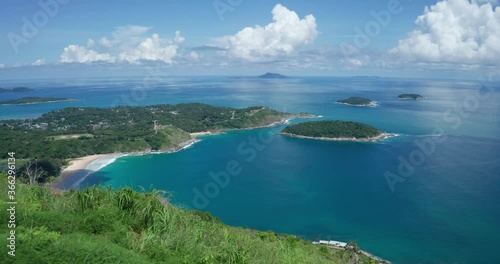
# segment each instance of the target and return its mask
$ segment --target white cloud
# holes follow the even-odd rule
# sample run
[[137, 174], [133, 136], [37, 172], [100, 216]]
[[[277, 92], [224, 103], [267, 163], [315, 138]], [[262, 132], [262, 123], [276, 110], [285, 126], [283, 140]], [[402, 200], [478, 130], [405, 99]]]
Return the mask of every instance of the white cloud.
[[[159, 60], [164, 62], [168, 64], [172, 63], [172, 59], [177, 55], [177, 50], [178, 46], [169, 44], [165, 45], [166, 40], [160, 38], [158, 34], [153, 34], [151, 38], [147, 38], [134, 49], [123, 52], [119, 56], [121, 60], [124, 60], [133, 63], [139, 62], [141, 60]], [[177, 36], [180, 37], [180, 35]]]
[[109, 41], [106, 37], [102, 37], [104, 38], [101, 38], [99, 43], [104, 46], [107, 47], [112, 47], [112, 44], [110, 40]]
[[111, 38], [104, 37], [100, 39], [99, 43], [106, 47], [113, 47], [121, 49], [126, 49], [135, 46], [139, 43], [144, 39], [145, 34], [149, 32], [151, 28], [149, 27], [134, 25], [128, 25], [130, 26], [117, 27], [113, 33], [111, 34]]
[[93, 48], [95, 45], [95, 41], [89, 38], [87, 42], [87, 48]]
[[36, 61], [31, 64], [35, 66], [44, 65], [45, 63], [45, 59], [37, 59]]
[[5, 64], [0, 64], [0, 69], [1, 69], [5, 68]]
[[291, 54], [298, 48], [313, 42], [317, 38], [318, 34], [316, 20], [313, 15], [308, 15], [304, 18], [300, 19], [296, 12], [290, 10], [278, 3], [272, 10], [273, 22], [264, 27], [259, 26], [251, 27], [246, 27], [234, 35], [221, 38], [219, 42], [224, 43], [223, 47], [227, 50], [223, 53], [231, 57], [251, 61], [263, 61], [275, 59], [281, 56], [286, 56]]
[[145, 35], [150, 31], [149, 27], [130, 25], [132, 26], [119, 27], [112, 33], [110, 37], [104, 37], [99, 40], [98, 45], [93, 39], [88, 39], [86, 47], [78, 45], [70, 45], [66, 47], [60, 57], [60, 62], [75, 62], [84, 63], [101, 61], [111, 63], [120, 62], [139, 63], [144, 60], [162, 61], [168, 64], [173, 63], [173, 60], [178, 54], [179, 45], [183, 43], [186, 39], [181, 35], [180, 31], [176, 31], [173, 39], [159, 37], [161, 36], [155, 33], [149, 37]]
[[404, 61], [409, 62], [447, 63], [462, 64], [498, 64], [500, 60], [500, 7], [495, 8], [490, 4], [497, 1], [473, 0], [445, 0], [425, 9], [424, 14], [418, 17], [416, 21], [418, 28], [410, 33], [407, 38], [399, 41], [399, 45], [388, 52], [397, 56]]
[[66, 63], [70, 63], [74, 62], [83, 63], [96, 62], [100, 61], [105, 62], [115, 62], [115, 57], [114, 57], [107, 53], [99, 53], [95, 51], [81, 46], [75, 45], [68, 45], [64, 50], [60, 57], [60, 61]]
[[174, 42], [176, 44], [182, 44], [185, 40], [185, 38], [181, 36], [180, 31], [176, 31], [175, 33]]
[[190, 58], [192, 60], [197, 60], [201, 57], [200, 56], [196, 51], [191, 51], [188, 56], [188, 58]]

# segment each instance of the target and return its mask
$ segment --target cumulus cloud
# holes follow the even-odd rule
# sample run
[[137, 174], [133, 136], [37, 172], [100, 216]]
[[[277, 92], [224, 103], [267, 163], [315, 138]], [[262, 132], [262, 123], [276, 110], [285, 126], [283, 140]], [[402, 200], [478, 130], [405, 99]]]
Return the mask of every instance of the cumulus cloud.
[[120, 49], [125, 49], [130, 48], [136, 45], [141, 42], [144, 38], [145, 34], [149, 32], [152, 28], [143, 26], [136, 25], [130, 25], [128, 26], [118, 27], [112, 33], [110, 38], [104, 37], [100, 39], [99, 43], [103, 46], [111, 48], [112, 47]]
[[94, 40], [89, 38], [87, 42], [87, 48], [93, 48], [95, 46], [95, 42]]
[[88, 49], [82, 46], [76, 45], [68, 45], [64, 50], [60, 57], [60, 61], [66, 63], [78, 62], [79, 63], [86, 63], [102, 61], [103, 62], [115, 62], [115, 57], [114, 57], [107, 53], [99, 53], [91, 49]]
[[133, 63], [135, 63], [141, 60], [159, 60], [169, 64], [172, 63], [172, 59], [177, 55], [177, 45], [166, 45], [161, 42], [165, 42], [165, 40], [161, 39], [158, 34], [153, 34], [151, 38], [147, 38], [137, 46], [137, 48], [131, 50], [125, 51], [120, 54], [120, 59]]
[[185, 38], [181, 36], [180, 31], [177, 31], [175, 32], [174, 43], [178, 44], [182, 44], [185, 40]]
[[248, 61], [263, 61], [275, 59], [281, 56], [286, 56], [291, 54], [298, 48], [313, 42], [317, 38], [318, 34], [316, 20], [313, 15], [308, 15], [304, 18], [300, 19], [296, 12], [292, 11], [279, 3], [272, 9], [273, 22], [264, 27], [259, 26], [251, 27], [246, 27], [234, 35], [222, 37], [219, 41], [226, 50], [224, 53], [231, 57]]
[[60, 62], [76, 62], [80, 63], [99, 62], [104, 62], [113, 63], [118, 62], [139, 63], [146, 60], [153, 61], [162, 61], [168, 64], [173, 63], [173, 60], [178, 54], [179, 45], [183, 43], [185, 39], [178, 30], [172, 39], [166, 38], [162, 38], [159, 34], [153, 33], [149, 38], [146, 34], [150, 31], [150, 27], [136, 26], [127, 26], [125, 27], [119, 27], [108, 37], [101, 38], [97, 44], [93, 39], [88, 39], [86, 47], [78, 45], [70, 45], [66, 47], [60, 57]]
[[192, 59], [193, 60], [197, 60], [201, 57], [200, 56], [196, 51], [191, 51], [188, 56], [188, 58]]
[[45, 59], [37, 59], [36, 61], [31, 64], [35, 66], [44, 65], [45, 63]]
[[492, 7], [492, 3], [497, 1], [473, 0], [445, 0], [426, 8], [424, 14], [416, 19], [417, 28], [409, 34], [407, 38], [399, 41], [399, 45], [388, 52], [408, 62], [450, 63], [459, 64], [498, 64], [500, 60], [500, 7]]

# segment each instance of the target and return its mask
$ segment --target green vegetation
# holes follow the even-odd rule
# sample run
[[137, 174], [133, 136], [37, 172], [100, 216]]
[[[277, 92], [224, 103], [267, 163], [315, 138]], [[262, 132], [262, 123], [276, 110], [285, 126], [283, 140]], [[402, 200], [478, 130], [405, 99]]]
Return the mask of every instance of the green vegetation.
[[66, 135], [50, 136], [46, 139], [51, 140], [65, 140], [72, 139], [87, 138], [91, 138], [95, 137], [91, 134], [88, 133], [84, 134], [74, 134]]
[[[303, 115], [294, 115], [280, 112], [260, 106], [241, 109], [236, 109], [225, 107], [217, 107], [204, 104], [192, 103], [194, 104], [164, 105], [141, 107], [121, 107], [109, 109], [93, 108], [69, 108], [50, 112], [34, 120], [0, 120], [0, 144], [3, 149], [16, 152], [16, 158], [32, 160], [36, 159], [53, 161], [58, 164], [63, 164], [62, 160], [96, 154], [104, 154], [118, 152], [164, 151], [171, 150], [192, 138], [189, 133], [198, 132], [249, 128], [269, 125], [290, 118]], [[0, 159], [8, 159], [7, 152], [0, 153]], [[46, 177], [58, 176], [53, 174]]]
[[[157, 191], [139, 193], [129, 188], [115, 190], [96, 187], [83, 190], [52, 194], [50, 189], [41, 185], [26, 185], [18, 182], [16, 190], [17, 203], [15, 225], [16, 249], [14, 258], [6, 253], [8, 247], [0, 257], [0, 263], [38, 263], [42, 264], [71, 263], [174, 263], [215, 264], [226, 263], [377, 263], [371, 259], [352, 250], [331, 249], [326, 246], [318, 246], [291, 235], [283, 235], [227, 226], [218, 219], [205, 212], [180, 209], [170, 204], [164, 193]], [[9, 219], [9, 206], [6, 202], [6, 192], [2, 192], [0, 199], [0, 219]], [[4, 238], [10, 237], [8, 225], [3, 223], [0, 227], [0, 237]], [[0, 189], [7, 190], [7, 175], [0, 172]]]
[[31, 104], [43, 103], [54, 102], [67, 101], [71, 99], [65, 98], [55, 98], [35, 97], [23, 97], [23, 98], [5, 101], [0, 101], [0, 105], [12, 105]]
[[421, 99], [424, 97], [418, 94], [401, 94], [397, 97], [400, 99], [414, 100]]
[[339, 103], [351, 105], [360, 106], [369, 106], [374, 104], [375, 102], [367, 98], [361, 97], [350, 97], [350, 98], [342, 100], [336, 101]]
[[[39, 157], [66, 159], [96, 154], [153, 150], [165, 150], [176, 146], [180, 143], [190, 139], [189, 133], [230, 129], [239, 129], [263, 126], [282, 121], [295, 116], [263, 107], [251, 107], [244, 109], [226, 108], [194, 103], [195, 104], [162, 105], [143, 107], [121, 107], [109, 109], [95, 108], [69, 108], [53, 111], [33, 120], [0, 120], [0, 142], [2, 148], [15, 151], [18, 158], [32, 158]], [[0, 153], [0, 159], [7, 158], [6, 153]]]
[[355, 122], [335, 121], [314, 121], [310, 122], [306, 122], [288, 126], [281, 133], [297, 136], [320, 138], [348, 138], [365, 139], [380, 136], [383, 132], [371, 126], [364, 124]]
[[5, 92], [28, 92], [33, 91], [35, 90], [27, 87], [15, 87], [17, 88], [10, 89], [0, 88], [0, 93]]

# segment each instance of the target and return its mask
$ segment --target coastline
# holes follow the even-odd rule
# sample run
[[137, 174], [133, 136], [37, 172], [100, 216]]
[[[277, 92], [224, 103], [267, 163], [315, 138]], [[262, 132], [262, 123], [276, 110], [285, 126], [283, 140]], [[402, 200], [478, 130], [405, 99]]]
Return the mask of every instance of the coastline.
[[340, 104], [344, 105], [360, 107], [375, 107], [379, 106], [378, 102], [374, 101], [373, 101], [369, 104], [357, 105], [346, 103], [338, 102], [337, 100], [336, 104]]
[[[180, 143], [172, 148], [158, 151], [154, 151], [148, 150], [124, 153], [115, 153], [91, 155], [73, 159], [70, 160], [70, 165], [64, 168], [60, 176], [49, 186], [53, 194], [61, 194], [74, 187], [78, 188], [80, 183], [84, 181], [88, 176], [94, 173], [112, 163], [119, 158], [127, 156], [140, 156], [154, 154], [174, 153], [188, 148], [200, 141], [202, 141], [197, 138], [201, 136], [218, 135], [223, 134], [227, 131], [248, 130], [271, 127], [273, 127], [284, 124], [288, 124], [290, 120], [297, 118], [316, 118], [319, 116], [312, 115], [308, 116], [296, 116], [289, 118], [284, 118], [279, 121], [267, 125], [240, 129], [230, 129], [214, 131], [207, 131], [190, 133], [191, 139]], [[284, 133], [278, 133], [280, 134], [294, 137], [320, 140], [339, 141], [353, 141], [362, 142], [383, 140], [390, 137], [397, 136], [396, 134], [384, 133], [378, 136], [367, 139], [345, 138], [320, 138], [308, 137]], [[67, 179], [79, 173], [79, 171], [83, 171], [87, 173], [82, 177], [79, 177], [73, 185], [69, 188], [60, 188]], [[390, 264], [390, 262], [360, 249], [360, 253], [371, 259], [378, 261], [378, 263]]]
[[191, 137], [196, 138], [200, 136], [214, 135], [218, 135], [223, 133], [220, 131], [204, 131], [202, 132], [198, 132], [190, 133]]
[[127, 156], [140, 156], [154, 154], [174, 153], [188, 148], [198, 142], [200, 141], [194, 137], [171, 148], [163, 150], [157, 151], [148, 150], [131, 152], [121, 153], [119, 152], [115, 153], [99, 154], [86, 156], [69, 160], [70, 164], [68, 167], [63, 168], [60, 175], [51, 185], [51, 189], [55, 190], [64, 191], [74, 187], [78, 187], [80, 183], [84, 181], [91, 174], [96, 172], [117, 160], [116, 159]]
[[85, 174], [90, 164], [97, 160], [112, 156], [112, 154], [97, 154], [95, 155], [91, 155], [78, 158], [69, 160], [69, 166], [62, 169], [61, 173], [51, 184], [51, 189], [61, 190], [65, 190], [67, 188], [62, 188], [69, 180], [78, 174]]
[[384, 140], [388, 138], [397, 136], [396, 134], [388, 133], [384, 132], [377, 136], [368, 138], [337, 138], [319, 137], [315, 137], [305, 136], [288, 133], [278, 133], [281, 135], [297, 138], [306, 139], [316, 140], [329, 141], [341, 141], [362, 142], [371, 142], [380, 141]]
[[68, 99], [64, 100], [57, 100], [42, 102], [32, 102], [28, 103], [10, 104], [0, 104], [0, 106], [8, 106], [25, 105], [32, 105], [41, 104], [52, 103], [65, 102], [78, 101], [75, 99]]
[[[140, 156], [154, 154], [159, 154], [174, 153], [190, 147], [200, 141], [199, 136], [219, 135], [228, 131], [249, 130], [263, 128], [274, 127], [279, 125], [286, 124], [291, 120], [297, 118], [315, 118], [315, 115], [310, 115], [306, 116], [302, 115], [292, 115], [267, 125], [238, 129], [228, 129], [212, 131], [206, 131], [190, 133], [191, 139], [180, 143], [172, 148], [155, 151], [148, 149], [142, 151], [138, 151], [123, 153], [112, 153], [92, 155], [82, 157], [69, 160], [70, 164], [69, 166], [63, 169], [61, 173], [51, 185], [51, 189], [61, 191], [69, 190], [72, 187], [77, 187], [86, 177], [110, 164], [120, 157], [129, 156]], [[98, 166], [91, 166], [95, 164]]]

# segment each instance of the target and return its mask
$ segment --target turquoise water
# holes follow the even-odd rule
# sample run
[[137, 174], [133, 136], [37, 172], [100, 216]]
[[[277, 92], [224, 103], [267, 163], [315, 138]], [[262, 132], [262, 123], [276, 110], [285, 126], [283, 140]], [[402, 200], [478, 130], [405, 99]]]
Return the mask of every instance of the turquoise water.
[[[148, 90], [143, 100], [134, 101], [140, 105], [159, 103], [198, 102], [238, 107], [264, 105], [291, 112], [308, 112], [320, 115], [322, 120], [334, 119], [360, 121], [400, 136], [376, 143], [328, 142], [284, 137], [276, 134], [282, 127], [230, 132], [222, 135], [202, 137], [200, 142], [185, 150], [175, 153], [122, 158], [85, 179], [81, 186], [96, 184], [164, 189], [172, 193], [172, 201], [182, 207], [206, 210], [219, 217], [227, 224], [299, 235], [307, 239], [357, 240], [361, 247], [394, 263], [496, 263], [500, 258], [500, 226], [500, 117], [498, 83], [480, 83], [390, 79], [305, 78], [271, 81], [217, 77], [169, 78], [157, 88]], [[43, 92], [76, 98], [80, 101], [26, 108], [0, 107], [2, 118], [36, 116], [47, 110], [69, 106], [91, 106], [111, 107], [111, 101], [130, 91], [139, 80], [82, 80], [80, 85], [61, 82], [35, 84]], [[352, 107], [335, 104], [336, 100], [359, 95], [378, 100], [381, 106], [373, 108]], [[421, 93], [427, 99], [420, 101], [400, 101], [394, 97], [403, 92]], [[402, 163], [400, 159], [414, 167], [410, 174], [404, 166], [401, 175], [398, 170]], [[401, 180], [390, 187], [385, 175]], [[222, 175], [218, 184], [211, 174]], [[444, 132], [444, 136], [433, 135], [434, 130]]]

